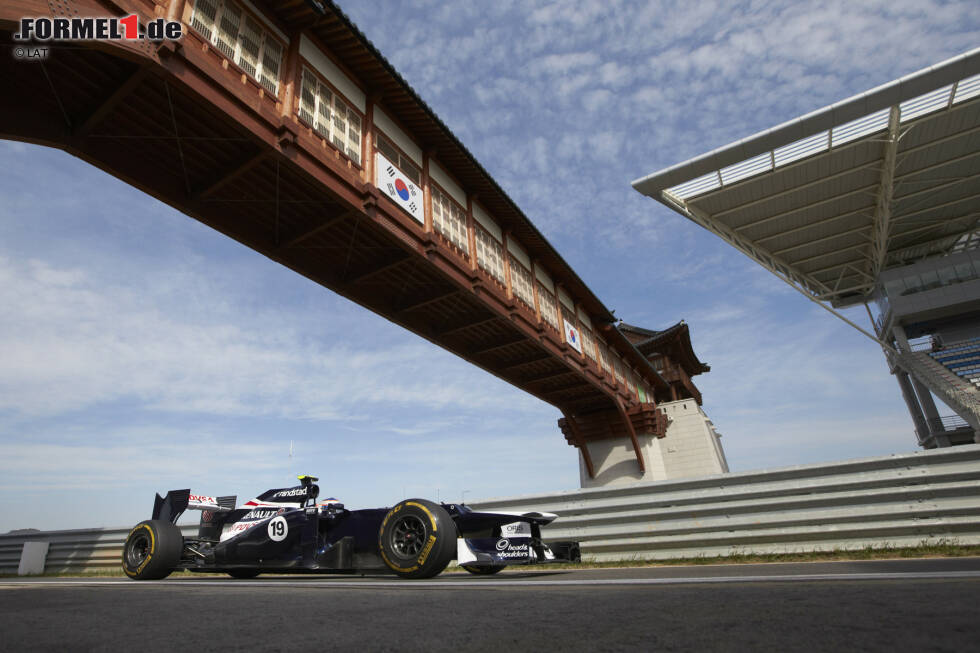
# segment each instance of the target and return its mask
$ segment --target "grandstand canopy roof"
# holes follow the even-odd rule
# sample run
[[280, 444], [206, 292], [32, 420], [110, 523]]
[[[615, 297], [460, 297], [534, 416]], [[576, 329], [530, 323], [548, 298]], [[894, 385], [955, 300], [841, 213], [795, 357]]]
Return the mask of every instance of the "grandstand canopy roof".
[[633, 182], [633, 186], [719, 236], [810, 297], [840, 308], [869, 300], [880, 271], [977, 244], [980, 227], [980, 48]]

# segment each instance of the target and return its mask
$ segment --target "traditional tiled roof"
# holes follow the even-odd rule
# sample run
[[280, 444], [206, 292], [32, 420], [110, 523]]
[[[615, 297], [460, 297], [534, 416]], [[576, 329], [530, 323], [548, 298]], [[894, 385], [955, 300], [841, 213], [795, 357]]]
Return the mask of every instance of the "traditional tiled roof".
[[652, 330], [620, 322], [617, 327], [634, 345], [642, 353], [648, 357], [654, 354], [663, 354], [669, 356], [681, 364], [690, 377], [710, 371], [710, 366], [700, 361], [694, 351], [691, 343], [689, 327], [683, 319], [677, 323], [663, 330]]

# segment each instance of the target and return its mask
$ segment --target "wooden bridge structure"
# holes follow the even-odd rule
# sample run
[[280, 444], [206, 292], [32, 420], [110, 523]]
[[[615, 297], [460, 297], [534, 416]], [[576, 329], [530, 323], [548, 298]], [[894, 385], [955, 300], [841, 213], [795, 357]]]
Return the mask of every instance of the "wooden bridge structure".
[[[664, 436], [667, 421], [655, 402], [671, 398], [671, 386], [615, 325], [615, 318], [480, 164], [339, 8], [326, 1], [282, 0], [8, 0], [0, 6], [0, 38], [8, 51], [0, 59], [0, 73], [7, 89], [0, 100], [0, 137], [62, 149], [302, 275], [380, 315], [560, 409], [567, 441], [579, 448], [591, 475], [594, 469], [586, 442], [621, 438], [634, 449], [641, 471], [644, 465], [636, 434]], [[141, 26], [156, 17], [182, 23], [180, 40], [15, 41], [22, 17], [123, 17], [135, 14]], [[46, 56], [30, 61], [9, 51], [25, 47], [46, 48]]]

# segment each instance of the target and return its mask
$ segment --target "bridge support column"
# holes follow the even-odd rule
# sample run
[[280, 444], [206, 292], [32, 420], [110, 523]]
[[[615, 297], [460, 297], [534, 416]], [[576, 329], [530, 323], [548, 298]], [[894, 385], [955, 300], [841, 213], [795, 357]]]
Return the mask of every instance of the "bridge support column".
[[640, 433], [636, 436], [640, 454], [644, 458], [645, 470], [641, 470], [637, 463], [637, 453], [631, 440], [626, 438], [602, 440], [587, 442], [585, 446], [594, 468], [594, 476], [590, 476], [583, 449], [579, 449], [580, 487], [584, 488], [626, 484], [640, 482], [663, 480], [667, 478], [663, 455], [656, 435]]
[[[584, 488], [609, 486], [720, 474], [729, 471], [720, 438], [711, 421], [694, 399], [688, 398], [661, 404], [642, 404], [623, 411], [632, 424], [632, 434], [624, 425], [618, 410], [591, 414], [574, 418], [568, 416], [559, 422], [567, 440], [579, 450], [580, 485]], [[642, 457], [643, 465], [639, 464], [638, 457]]]

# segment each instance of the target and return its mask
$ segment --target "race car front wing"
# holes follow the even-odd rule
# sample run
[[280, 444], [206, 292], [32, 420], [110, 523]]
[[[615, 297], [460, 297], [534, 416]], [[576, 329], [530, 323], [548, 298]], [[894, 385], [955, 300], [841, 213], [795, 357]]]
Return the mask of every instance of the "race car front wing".
[[566, 562], [581, 562], [579, 546], [578, 542], [551, 542], [546, 544], [537, 538], [529, 537], [503, 538], [490, 537], [492, 538], [457, 538], [457, 561], [458, 565], [489, 566], [518, 565]]

